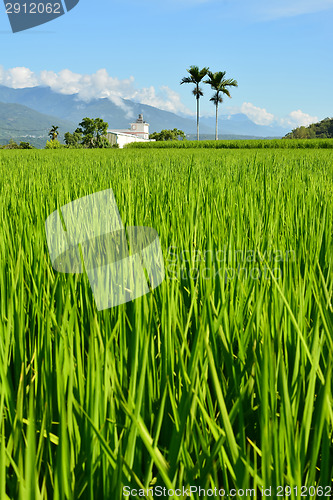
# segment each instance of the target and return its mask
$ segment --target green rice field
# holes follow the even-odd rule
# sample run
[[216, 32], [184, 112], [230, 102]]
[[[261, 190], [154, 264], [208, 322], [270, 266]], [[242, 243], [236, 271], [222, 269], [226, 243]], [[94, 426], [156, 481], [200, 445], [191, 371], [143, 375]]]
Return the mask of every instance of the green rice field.
[[333, 149], [333, 139], [325, 139], [321, 138], [319, 139], [273, 139], [229, 140], [185, 140], [145, 142], [135, 142], [127, 144], [124, 148], [133, 149], [158, 149], [160, 148], [167, 149], [173, 148], [178, 149], [220, 149]]
[[[161, 487], [165, 498], [208, 498], [215, 488], [226, 492], [215, 498], [228, 498], [233, 488], [236, 498], [264, 498], [263, 490], [271, 488], [271, 498], [316, 498], [333, 496], [333, 418], [332, 395], [333, 309], [333, 154], [331, 149], [147, 149], [116, 150], [0, 151], [0, 500], [6, 500], [138, 498], [140, 490], [149, 498], [157, 498], [153, 488]], [[162, 284], [147, 295], [108, 310], [98, 312], [86, 274], [61, 274], [52, 268], [45, 233], [45, 221], [52, 212], [78, 198], [109, 188], [113, 190], [124, 226], [151, 226], [158, 232], [163, 252], [166, 277]], [[191, 497], [182, 492], [192, 486]], [[194, 487], [206, 489], [200, 496]]]

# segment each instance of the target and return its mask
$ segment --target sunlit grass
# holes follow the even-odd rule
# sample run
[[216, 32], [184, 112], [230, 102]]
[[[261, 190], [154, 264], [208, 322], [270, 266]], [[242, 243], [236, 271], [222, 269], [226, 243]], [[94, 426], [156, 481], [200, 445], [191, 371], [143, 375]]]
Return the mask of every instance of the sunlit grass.
[[245, 149], [329, 149], [333, 148], [333, 139], [268, 139], [234, 140], [199, 140], [188, 140], [140, 142], [129, 143], [124, 147], [127, 149], [190, 149]]
[[[236, 488], [314, 485], [333, 486], [332, 352], [333, 314], [332, 303], [333, 159], [330, 151], [177, 151], [2, 151], [0, 155], [0, 441], [0, 499], [122, 498], [123, 485], [146, 488], [153, 484], [171, 488], [189, 486]], [[54, 210], [78, 197], [112, 187], [124, 225], [152, 226], [158, 231], [165, 259], [166, 280], [150, 294], [110, 310], [97, 312], [87, 276], [62, 274], [52, 270], [45, 237], [45, 220]]]

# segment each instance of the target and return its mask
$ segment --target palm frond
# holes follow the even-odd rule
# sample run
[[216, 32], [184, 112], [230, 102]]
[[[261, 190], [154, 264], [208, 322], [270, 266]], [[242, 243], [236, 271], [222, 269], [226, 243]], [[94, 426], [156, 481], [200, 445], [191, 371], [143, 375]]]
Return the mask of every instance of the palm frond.
[[208, 78], [204, 83], [210, 84], [214, 88], [219, 86], [224, 79], [224, 77], [226, 73], [225, 71], [221, 72], [216, 72], [214, 73], [210, 71], [208, 71]]
[[201, 69], [200, 70], [198, 66], [190, 66], [190, 68], [186, 70], [188, 72], [190, 76], [185, 77], [181, 80], [181, 84], [186, 83], [190, 83], [199, 84], [206, 75], [209, 70], [207, 67], [205, 67]]
[[212, 86], [210, 87], [216, 91], [217, 91], [221, 92], [229, 97], [231, 97], [230, 93], [227, 87], [238, 87], [238, 84], [236, 80], [232, 79], [225, 79], [226, 72], [225, 71], [213, 73], [210, 71], [208, 71], [208, 79], [203, 82]]
[[227, 79], [223, 81], [223, 83], [225, 86], [229, 86], [238, 87], [238, 82], [236, 80], [232, 79]]
[[198, 99], [204, 95], [202, 89], [199, 87], [197, 87], [192, 90], [192, 94]]
[[230, 98], [231, 98], [231, 96], [229, 91], [227, 88], [223, 88], [218, 91], [226, 95]]
[[219, 105], [218, 104], [223, 102], [223, 98], [222, 97], [219, 93], [220, 92], [216, 92], [210, 99], [210, 101], [214, 103], [215, 106]]
[[180, 84], [189, 83], [195, 83], [192, 79], [191, 77], [185, 77], [181, 80]]

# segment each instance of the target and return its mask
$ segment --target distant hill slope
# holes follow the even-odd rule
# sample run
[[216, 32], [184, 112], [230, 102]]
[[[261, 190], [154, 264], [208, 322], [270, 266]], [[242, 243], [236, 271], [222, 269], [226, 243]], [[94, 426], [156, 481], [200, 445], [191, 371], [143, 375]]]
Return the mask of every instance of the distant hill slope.
[[[106, 98], [100, 99], [94, 99], [88, 102], [78, 99], [77, 95], [68, 95], [57, 93], [46, 87], [38, 87], [19, 89], [13, 89], [6, 87], [0, 85], [0, 102], [15, 103], [23, 104], [41, 113], [54, 115], [74, 123], [76, 128], [79, 122], [85, 117], [95, 118], [99, 117], [108, 123], [110, 128], [121, 129], [125, 129], [129, 127], [129, 123], [137, 118], [140, 113], [144, 114], [144, 119], [149, 123], [151, 132], [172, 128], [177, 128], [186, 131], [186, 133], [195, 133], [196, 129], [196, 123], [194, 119], [181, 117], [173, 113], [156, 108], [148, 105], [137, 103], [127, 100], [119, 99], [120, 105], [118, 105]], [[200, 130], [204, 133], [214, 133], [214, 130], [203, 124]]]
[[72, 122], [66, 120], [62, 120], [56, 117], [40, 113], [26, 106], [19, 104], [4, 103], [0, 102], [0, 144], [6, 144], [11, 138], [17, 142], [22, 141], [29, 142], [36, 147], [44, 147], [47, 139], [49, 131], [53, 125], [59, 126], [59, 138], [62, 139], [63, 135], [66, 131], [71, 130], [74, 126]]
[[[176, 128], [182, 130], [187, 134], [196, 134], [196, 119], [182, 116], [144, 104], [118, 98], [115, 102], [105, 98], [92, 100], [88, 102], [79, 99], [77, 95], [68, 95], [57, 93], [46, 87], [37, 87], [18, 89], [13, 89], [0, 85], [0, 101], [8, 103], [16, 103], [25, 105], [41, 113], [57, 116], [62, 119], [75, 123], [75, 127], [86, 116], [92, 118], [100, 117], [108, 123], [110, 128], [121, 129], [128, 128], [131, 121], [137, 118], [138, 114], [142, 113], [145, 119], [150, 125], [150, 132]], [[239, 113], [231, 116], [220, 116], [219, 125], [219, 132], [224, 135], [260, 137], [282, 137], [289, 131], [276, 125], [266, 126], [256, 124], [243, 114]], [[215, 117], [200, 117], [200, 134], [212, 136], [215, 132]], [[193, 99], [193, 109], [195, 109], [195, 103]]]
[[[280, 136], [272, 137], [273, 136], [264, 137], [248, 135], [234, 134], [218, 134], [218, 139], [221, 140], [242, 140], [246, 141], [250, 140], [279, 139], [280, 139]], [[215, 134], [200, 134], [200, 140], [204, 141], [211, 140], [215, 140]], [[187, 140], [196, 140], [196, 134], [187, 134], [186, 137]]]
[[317, 123], [312, 124], [306, 127], [302, 126], [295, 129], [291, 132], [286, 135], [285, 138], [296, 139], [304, 139], [309, 138], [307, 139], [322, 138], [333, 138], [333, 118], [325, 118], [325, 119]]
[[[219, 134], [223, 135], [244, 136], [249, 136], [258, 138], [261, 137], [283, 137], [286, 133], [288, 129], [282, 127], [275, 123], [271, 125], [258, 125], [248, 118], [245, 114], [239, 113], [230, 116], [220, 115], [218, 126]], [[215, 118], [211, 118], [201, 117], [200, 123], [203, 125], [209, 126], [215, 130]]]

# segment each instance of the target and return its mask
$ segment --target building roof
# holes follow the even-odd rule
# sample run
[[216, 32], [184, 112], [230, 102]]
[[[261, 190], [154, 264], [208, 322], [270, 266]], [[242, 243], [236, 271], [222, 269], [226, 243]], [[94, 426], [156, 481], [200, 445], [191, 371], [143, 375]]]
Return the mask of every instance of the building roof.
[[[106, 132], [109, 133], [113, 133], [129, 135], [135, 136], [139, 137], [143, 135], [149, 134], [149, 130], [147, 131], [139, 131], [135, 129], [130, 128], [128, 129], [110, 129]], [[143, 120], [143, 116], [144, 115], [140, 114], [138, 120], [137, 118], [136, 122], [133, 122], [129, 125], [134, 125], [137, 123], [144, 124], [149, 127], [149, 124]]]
[[111, 129], [107, 130], [107, 133], [113, 133], [122, 135], [135, 136], [139, 137], [142, 135], [148, 135], [146, 134], [148, 133], [144, 132], [133, 131], [129, 129]]
[[136, 123], [146, 123], [143, 119], [143, 114], [139, 114], [139, 116], [137, 120], [136, 119]]
[[118, 130], [115, 129], [111, 130], [107, 130], [108, 135], [110, 133], [118, 135], [133, 137], [137, 136], [137, 135], [133, 133], [132, 134], [130, 130]]

